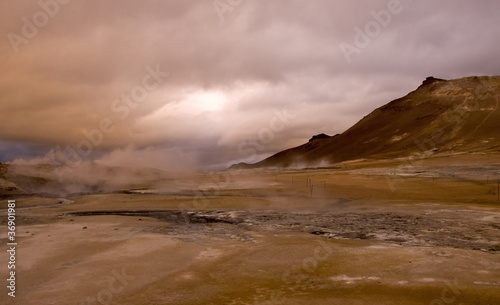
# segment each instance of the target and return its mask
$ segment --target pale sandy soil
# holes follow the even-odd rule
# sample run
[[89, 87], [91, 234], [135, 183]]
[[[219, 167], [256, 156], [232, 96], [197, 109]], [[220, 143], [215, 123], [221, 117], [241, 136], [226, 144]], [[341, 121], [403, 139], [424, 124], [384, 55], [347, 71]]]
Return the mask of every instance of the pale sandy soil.
[[[345, 169], [257, 173], [234, 173], [216, 180], [200, 174], [177, 182], [183, 187], [169, 193], [103, 194], [73, 197], [71, 203], [55, 198], [17, 198], [18, 209], [17, 298], [7, 298], [7, 289], [2, 287], [0, 301], [4, 304], [320, 304], [500, 304], [500, 204], [497, 200], [496, 181], [469, 178], [463, 169], [460, 176], [438, 174], [446, 171], [428, 168], [418, 175], [388, 175], [376, 170]], [[6, 243], [5, 211], [0, 211], [2, 244]], [[97, 212], [108, 215], [81, 216], [80, 212]], [[1, 251], [0, 258], [3, 267], [7, 261], [6, 251]], [[2, 267], [2, 277], [6, 277], [6, 268]]]

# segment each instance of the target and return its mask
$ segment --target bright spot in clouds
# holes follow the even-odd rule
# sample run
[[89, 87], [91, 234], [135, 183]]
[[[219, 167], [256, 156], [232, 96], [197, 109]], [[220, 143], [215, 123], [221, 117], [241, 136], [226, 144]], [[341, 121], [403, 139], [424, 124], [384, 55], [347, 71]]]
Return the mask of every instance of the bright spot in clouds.
[[[78, 143], [88, 140], [81, 132], [96, 129], [102, 119], [111, 118], [116, 128], [104, 136], [101, 144], [92, 147], [92, 154], [83, 158], [88, 161], [101, 160], [128, 166], [132, 163], [170, 169], [179, 166], [206, 168], [248, 158], [237, 150], [238, 146], [267, 128], [275, 113], [285, 111], [296, 115], [258, 154], [263, 157], [307, 142], [312, 136], [323, 132], [331, 135], [342, 132], [373, 110], [416, 89], [428, 75], [448, 79], [474, 75], [496, 75], [500, 73], [499, 48], [499, 22], [500, 0], [401, 1], [403, 12], [393, 16], [388, 26], [348, 62], [339, 46], [359, 39], [354, 29], [375, 21], [371, 13], [386, 10], [389, 0], [349, 1], [318, 0], [314, 1], [273, 1], [261, 0], [247, 1], [225, 13], [223, 26], [211, 1], [74, 1], [63, 7], [34, 38], [18, 46], [19, 53], [15, 52], [6, 36], [10, 32], [23, 36], [23, 16], [30, 17], [41, 8], [36, 1], [3, 1], [0, 28], [5, 30], [0, 45], [1, 68], [0, 81], [0, 162], [24, 159], [28, 162], [49, 163], [69, 148], [76, 151]], [[127, 118], [122, 120], [109, 108], [112, 102], [142, 83], [147, 65], [170, 74], [135, 107], [130, 107]]]
[[186, 99], [181, 103], [183, 108], [185, 108], [191, 111], [196, 111], [200, 113], [207, 111], [217, 111], [222, 109], [225, 103], [227, 98], [223, 93], [215, 91], [208, 91], [200, 90], [188, 95]]
[[174, 102], [167, 103], [151, 115], [148, 119], [163, 119], [180, 116], [185, 117], [195, 116], [207, 112], [215, 112], [222, 109], [227, 100], [226, 95], [218, 91], [208, 91], [197, 89], [199, 90], [191, 90], [187, 93], [184, 93]]

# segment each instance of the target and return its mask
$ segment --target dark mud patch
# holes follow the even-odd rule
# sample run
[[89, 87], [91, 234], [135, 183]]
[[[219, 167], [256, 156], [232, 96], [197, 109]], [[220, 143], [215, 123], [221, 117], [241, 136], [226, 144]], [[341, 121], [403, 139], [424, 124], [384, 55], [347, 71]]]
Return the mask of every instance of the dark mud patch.
[[146, 217], [157, 219], [163, 221], [179, 223], [220, 223], [237, 224], [241, 222], [242, 220], [232, 217], [231, 213], [226, 211], [195, 211], [173, 210], [141, 210], [137, 211], [121, 210], [112, 210], [108, 211], [94, 211], [74, 212], [65, 214], [65, 216], [91, 216], [108, 215], [123, 216]]
[[170, 223], [164, 227], [155, 229], [158, 233], [172, 234], [197, 233], [218, 236], [235, 236], [243, 240], [249, 240], [252, 232], [267, 231], [300, 231], [333, 239], [349, 239], [374, 240], [389, 243], [394, 243], [402, 246], [429, 247], [435, 246], [477, 250], [493, 253], [499, 253], [500, 229], [490, 223], [479, 221], [475, 218], [470, 218], [457, 212], [449, 212], [446, 216], [422, 213], [418, 215], [388, 212], [369, 213], [371, 212], [335, 214], [315, 213], [301, 214], [272, 211], [250, 211], [228, 210], [195, 211], [177, 210], [115, 210], [113, 211], [90, 211], [69, 213], [65, 216], [87, 216], [110, 215], [142, 217], [149, 217]]

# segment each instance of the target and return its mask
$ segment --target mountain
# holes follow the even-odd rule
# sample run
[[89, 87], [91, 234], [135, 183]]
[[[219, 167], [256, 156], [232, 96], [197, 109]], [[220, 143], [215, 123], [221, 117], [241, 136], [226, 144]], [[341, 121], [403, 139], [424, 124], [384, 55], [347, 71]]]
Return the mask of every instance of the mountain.
[[293, 167], [305, 167], [326, 166], [345, 161], [359, 159], [388, 159], [416, 155], [420, 157], [435, 154], [486, 151], [500, 151], [500, 113], [499, 109], [500, 86], [500, 76], [483, 76], [447, 80], [429, 77], [414, 91], [375, 110], [343, 133], [331, 137], [323, 134], [312, 137], [308, 143], [280, 152], [255, 164], [237, 163], [230, 168]]

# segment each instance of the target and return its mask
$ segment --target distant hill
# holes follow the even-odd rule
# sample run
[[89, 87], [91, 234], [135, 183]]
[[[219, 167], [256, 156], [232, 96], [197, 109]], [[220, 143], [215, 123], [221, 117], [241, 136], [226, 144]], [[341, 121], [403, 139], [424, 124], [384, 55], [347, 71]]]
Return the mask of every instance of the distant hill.
[[230, 168], [293, 167], [306, 167], [325, 166], [349, 160], [362, 159], [387, 159], [415, 155], [420, 157], [446, 153], [488, 151], [500, 151], [500, 113], [499, 109], [500, 85], [500, 76], [469, 77], [452, 80], [446, 80], [429, 77], [414, 91], [375, 110], [343, 133], [331, 137], [323, 134], [312, 137], [308, 143], [279, 152], [274, 155], [255, 164], [236, 163]]
[[[34, 165], [4, 164], [0, 163], [0, 198], [27, 195], [37, 195], [45, 197], [52, 197], [71, 196], [89, 194], [105, 193], [124, 190], [149, 188], [160, 181], [165, 181], [170, 179], [167, 173], [156, 169], [148, 168], [111, 167], [97, 164], [92, 162], [88, 162], [69, 170], [62, 165], [40, 164]], [[65, 173], [59, 177], [58, 173]]]
[[5, 197], [24, 194], [25, 192], [24, 190], [19, 187], [14, 183], [11, 181], [7, 180], [5, 176], [7, 172], [8, 168], [9, 167], [5, 164], [0, 163], [0, 199], [1, 197]]

